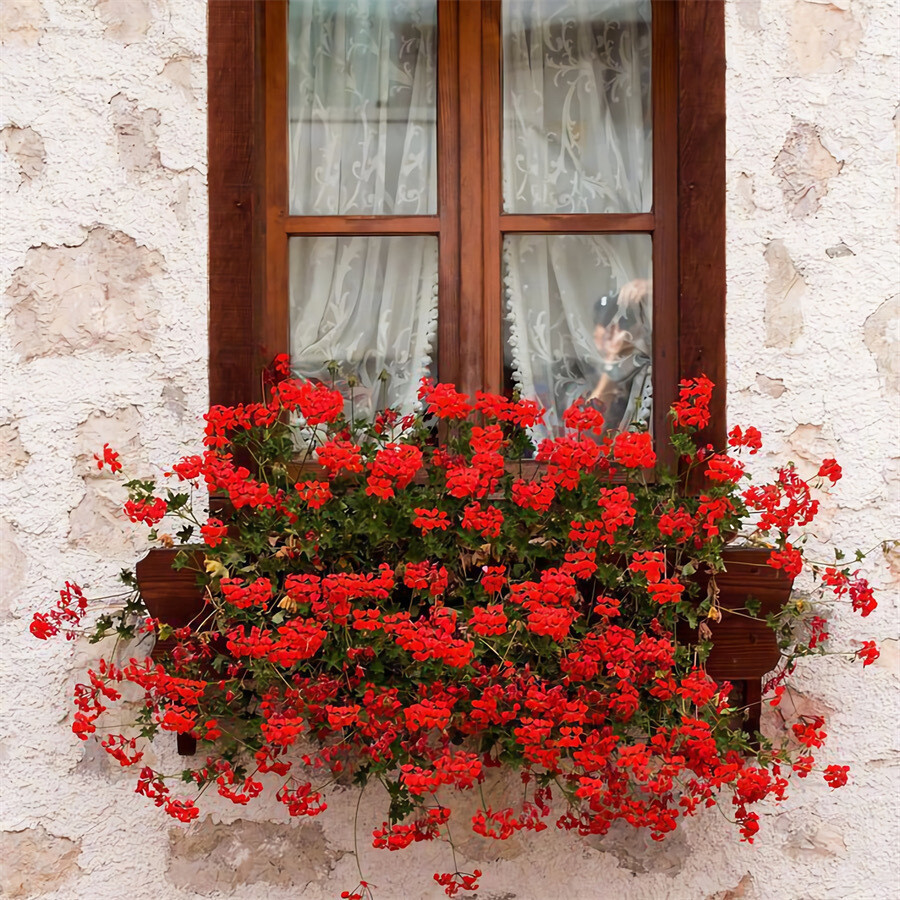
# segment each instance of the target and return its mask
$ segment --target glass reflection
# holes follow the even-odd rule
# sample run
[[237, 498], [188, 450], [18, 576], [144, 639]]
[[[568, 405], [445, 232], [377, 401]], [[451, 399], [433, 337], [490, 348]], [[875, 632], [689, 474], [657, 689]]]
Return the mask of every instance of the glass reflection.
[[652, 323], [651, 238], [647, 235], [544, 235], [522, 234], [506, 236], [503, 257], [506, 303], [506, 362], [511, 382], [523, 396], [535, 397], [548, 409], [545, 425], [534, 433], [537, 438], [563, 434], [562, 413], [579, 398], [603, 412], [607, 430], [624, 430], [635, 423], [649, 424], [652, 399]]

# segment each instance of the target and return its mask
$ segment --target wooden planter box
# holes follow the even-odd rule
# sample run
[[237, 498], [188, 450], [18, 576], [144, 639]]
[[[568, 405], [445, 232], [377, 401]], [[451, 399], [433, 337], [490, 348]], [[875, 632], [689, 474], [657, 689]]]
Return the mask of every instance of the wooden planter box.
[[[781, 657], [776, 633], [764, 622], [731, 612], [743, 608], [750, 597], [760, 602], [759, 619], [778, 613], [790, 599], [794, 579], [783, 571], [767, 565], [770, 550], [753, 547], [735, 547], [724, 550], [725, 571], [716, 574], [716, 585], [719, 591], [718, 602], [722, 616], [721, 621], [705, 620], [712, 633], [713, 648], [706, 662], [707, 673], [717, 681], [730, 681], [742, 694], [742, 704], [748, 707], [746, 730], [751, 734], [759, 730], [760, 723], [762, 678], [776, 667]], [[699, 642], [696, 630], [685, 628], [682, 638], [693, 643]], [[697, 580], [703, 589], [709, 582], [709, 575], [697, 575]]]
[[[201, 617], [206, 603], [203, 589], [196, 584], [197, 572], [194, 566], [177, 570], [171, 568], [179, 550], [158, 548], [152, 550], [135, 565], [135, 574], [144, 604], [151, 616], [174, 628], [188, 627]], [[179, 755], [192, 756], [196, 751], [196, 739], [187, 734], [176, 734]], [[151, 655], [156, 660], [171, 649], [175, 643], [173, 637], [157, 641]], [[202, 562], [203, 552], [198, 552], [195, 557], [199, 566]]]
[[[774, 569], [767, 564], [769, 550], [757, 548], [729, 548], [724, 553], [725, 571], [717, 574], [718, 602], [722, 616], [720, 621], [706, 620], [714, 645], [706, 664], [707, 672], [717, 681], [731, 681], [742, 694], [740, 700], [748, 709], [746, 728], [751, 734], [759, 730], [761, 703], [761, 679], [778, 665], [780, 654], [776, 636], [766, 623], [731, 612], [743, 608], [750, 597], [760, 602], [760, 617], [779, 612], [791, 596], [793, 579], [781, 570]], [[196, 566], [174, 571], [172, 565], [178, 550], [152, 549], [136, 566], [136, 576], [141, 593], [150, 615], [176, 628], [189, 626], [203, 615], [205, 600], [203, 590], [196, 585]], [[186, 756], [194, 752], [195, 742], [188, 735], [178, 735], [179, 752]], [[155, 659], [172, 647], [174, 640], [157, 641], [152, 655]], [[678, 637], [687, 642], [698, 643], [696, 630], [685, 627]], [[697, 581], [704, 589], [709, 581], [709, 575], [697, 575]], [[203, 555], [198, 553], [198, 566]]]

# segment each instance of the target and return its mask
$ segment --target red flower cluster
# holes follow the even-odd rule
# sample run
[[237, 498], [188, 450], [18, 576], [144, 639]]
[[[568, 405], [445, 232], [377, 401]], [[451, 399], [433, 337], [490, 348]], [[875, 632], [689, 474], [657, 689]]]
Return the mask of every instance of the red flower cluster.
[[445, 750], [434, 758], [430, 767], [424, 768], [411, 764], [405, 764], [400, 767], [401, 772], [400, 780], [411, 795], [418, 796], [428, 793], [434, 794], [441, 786], [453, 786], [460, 790], [468, 789], [482, 780], [482, 760], [478, 755], [464, 752], [453, 752]]
[[166, 501], [161, 498], [155, 498], [151, 501], [143, 499], [127, 501], [124, 506], [124, 512], [131, 521], [136, 523], [142, 522], [151, 527], [163, 519], [166, 514], [167, 508]]
[[865, 617], [871, 614], [877, 606], [877, 602], [874, 596], [874, 593], [867, 580], [862, 578], [857, 577], [850, 582], [848, 590], [853, 609]]
[[[820, 644], [828, 640], [829, 634], [825, 629], [828, 625], [827, 620], [819, 616], [813, 616], [810, 621], [809, 627], [810, 633], [808, 643], [810, 649], [814, 649]], [[782, 686], [782, 693], [784, 689]]]
[[780, 550], [775, 550], [770, 554], [768, 562], [771, 567], [777, 569], [783, 569], [787, 574], [793, 578], [799, 575], [803, 568], [803, 558], [799, 551], [789, 542], [785, 542], [784, 547]]
[[319, 446], [317, 450], [317, 462], [324, 468], [332, 478], [343, 472], [350, 473], [358, 473], [363, 471], [363, 466], [361, 449], [351, 442], [343, 439], [334, 439]]
[[679, 398], [672, 406], [672, 418], [677, 426], [685, 428], [702, 428], [709, 424], [710, 419], [709, 404], [711, 400], [714, 386], [712, 382], [703, 375], [697, 378], [682, 380], [679, 385]]
[[223, 596], [226, 601], [239, 609], [245, 609], [254, 606], [265, 608], [272, 598], [272, 586], [269, 578], [259, 578], [248, 584], [239, 578], [223, 578], [220, 583]]
[[[662, 840], [685, 818], [727, 796], [744, 840], [753, 841], [759, 829], [758, 803], [785, 797], [786, 774], [806, 778], [827, 735], [820, 716], [793, 723], [782, 746], [756, 748], [739, 727], [731, 685], [711, 680], [705, 669], [706, 640], [727, 605], [714, 584], [727, 535], [739, 532], [746, 507], [757, 516], [755, 538], [767, 542], [769, 565], [795, 578], [805, 566], [798, 529], [810, 523], [818, 510], [817, 492], [841, 476], [836, 462], [825, 459], [813, 480], [786, 466], [773, 484], [739, 488], [745, 468], [723, 448], [698, 448], [687, 433], [708, 424], [713, 385], [704, 377], [684, 381], [672, 414], [675, 452], [685, 469], [674, 475], [645, 472], [658, 464], [652, 436], [645, 432], [607, 433], [601, 413], [579, 401], [561, 417], [568, 431], [535, 444], [528, 432], [545, 414], [534, 402], [480, 393], [473, 400], [449, 385], [422, 385], [423, 416], [385, 410], [368, 426], [346, 421], [340, 392], [291, 378], [287, 359], [278, 361], [268, 402], [209, 410], [202, 454], [180, 459], [170, 476], [220, 495], [213, 517], [194, 518], [190, 491], [158, 490], [152, 481], [129, 481], [128, 517], [153, 527], [165, 516], [185, 520], [179, 539], [199, 570], [204, 604], [188, 628], [151, 621], [146, 627], [171, 640], [157, 646], [158, 661], [132, 661], [121, 669], [103, 661], [75, 688], [73, 730], [81, 740], [100, 732], [104, 749], [122, 766], [142, 765], [143, 745], [134, 730], [104, 727], [110, 706], [142, 692], [140, 729], [194, 737], [210, 755], [181, 774], [184, 781], [244, 807], [271, 786], [290, 816], [315, 816], [325, 810], [324, 786], [337, 778], [360, 783], [377, 776], [388, 788], [391, 814], [372, 833], [373, 847], [394, 850], [445, 837], [451, 811], [431, 799], [442, 789], [472, 790], [483, 780], [485, 767], [511, 764], [521, 772], [525, 793], [517, 802], [479, 808], [470, 821], [474, 833], [500, 840], [547, 828], [553, 797], [567, 805], [555, 823], [561, 829], [600, 835], [624, 821]], [[782, 633], [795, 635], [782, 667], [766, 687], [766, 701], [778, 705], [796, 657], [824, 654], [831, 624], [804, 598], [775, 618]], [[846, 603], [866, 617], [877, 607], [873, 591], [857, 570], [815, 565], [819, 600]], [[88, 609], [80, 589], [68, 584], [53, 611], [36, 614], [30, 628], [38, 638], [76, 631]], [[171, 776], [143, 767], [136, 789], [180, 821], [200, 814], [193, 801], [170, 795]], [[450, 896], [478, 888], [479, 873], [441, 872], [434, 877]], [[757, 429], [735, 427], [727, 446], [755, 453], [762, 444]], [[132, 637], [143, 606], [129, 599], [116, 629]], [[879, 656], [874, 641], [842, 654], [869, 667]], [[847, 766], [829, 765], [823, 775], [832, 788], [847, 783]], [[119, 471], [118, 456], [106, 444], [97, 464]], [[342, 897], [371, 900], [370, 886], [363, 881]], [[685, 473], [705, 478], [699, 493], [684, 489]], [[97, 635], [110, 631], [111, 616], [98, 617]]]
[[660, 516], [657, 525], [662, 536], [673, 537], [681, 543], [694, 535], [695, 523], [692, 516], [682, 507], [666, 509]]
[[869, 640], [864, 642], [860, 649], [856, 651], [856, 656], [860, 658], [863, 662], [864, 667], [873, 664], [880, 656], [880, 652], [877, 648], [874, 641]]
[[457, 614], [455, 610], [433, 606], [429, 616], [412, 622], [408, 613], [401, 612], [383, 617], [385, 632], [392, 636], [398, 647], [410, 655], [414, 662], [437, 661], [455, 669], [466, 668], [472, 662], [474, 645], [471, 641], [454, 637]]
[[109, 466], [111, 472], [114, 474], [122, 470], [122, 465], [119, 461], [119, 454], [111, 449], [108, 443], [104, 443], [103, 448], [102, 455], [94, 454], [94, 460], [96, 461], [98, 469], [103, 469], [105, 465]]
[[327, 804], [322, 799], [322, 793], [312, 790], [312, 784], [308, 782], [304, 783], [299, 783], [290, 778], [276, 791], [276, 799], [285, 806], [289, 814], [295, 818], [303, 816], [314, 817], [327, 809]]
[[637, 469], [644, 468], [652, 468], [656, 463], [656, 455], [653, 449], [651, 434], [644, 432], [622, 432], [616, 436], [613, 447], [613, 452], [616, 462], [627, 468]]
[[736, 425], [730, 431], [728, 437], [728, 446], [736, 448], [747, 447], [751, 455], [756, 453], [762, 448], [762, 436], [758, 429], [751, 426], [744, 429]]
[[465, 507], [461, 525], [464, 530], [474, 531], [486, 538], [499, 538], [504, 518], [503, 513], [492, 504], [483, 509], [479, 503], [471, 503]]
[[564, 423], [567, 428], [577, 431], [588, 431], [597, 434], [602, 434], [604, 426], [604, 419], [601, 413], [593, 407], [586, 405], [583, 398], [578, 398], [570, 408], [565, 411], [563, 418]]
[[475, 633], [484, 637], [500, 635], [506, 632], [508, 619], [505, 613], [503, 604], [489, 604], [484, 607], [477, 606], [473, 607], [469, 626]]
[[517, 506], [539, 512], [545, 512], [549, 510], [556, 496], [555, 479], [548, 477], [532, 481], [526, 481], [520, 478], [514, 480], [512, 486], [512, 500]]
[[319, 509], [327, 503], [333, 496], [330, 485], [327, 482], [315, 480], [297, 482], [294, 486], [297, 491], [298, 498], [306, 504], [310, 509], [315, 510]]
[[66, 582], [65, 587], [59, 591], [59, 599], [52, 610], [46, 613], [35, 613], [29, 627], [30, 632], [37, 638], [43, 640], [58, 634], [61, 630], [65, 632], [67, 639], [74, 640], [78, 635], [73, 627], [80, 624], [87, 611], [87, 601], [80, 587], [76, 584]]
[[547, 439], [541, 442], [536, 458], [540, 462], [547, 463], [547, 479], [554, 484], [573, 491], [578, 486], [582, 473], [592, 471], [601, 456], [601, 448], [593, 441], [585, 437], [569, 435], [554, 439]]
[[192, 799], [173, 798], [169, 795], [169, 790], [161, 776], [149, 767], [144, 767], [141, 771], [135, 791], [153, 800], [157, 806], [163, 807], [168, 814], [185, 823], [189, 823], [199, 816], [199, 810]]
[[588, 549], [595, 549], [601, 542], [613, 547], [620, 535], [620, 530], [630, 527], [635, 521], [636, 510], [633, 505], [634, 498], [625, 485], [613, 488], [599, 488], [598, 493], [597, 505], [601, 511], [599, 519], [590, 519], [580, 522], [576, 520], [571, 522], [570, 541], [581, 543]]
[[395, 495], [395, 490], [401, 490], [407, 487], [421, 468], [423, 460], [423, 453], [418, 447], [393, 443], [389, 443], [378, 450], [370, 466], [366, 489], [366, 494], [376, 496], [382, 499], [389, 499]]
[[817, 473], [817, 477], [826, 478], [833, 484], [837, 482], [842, 476], [842, 472], [841, 468], [833, 458], [824, 460]]
[[532, 400], [524, 398], [514, 402], [505, 397], [478, 391], [476, 395], [475, 409], [487, 418], [494, 419], [525, 429], [530, 428], [543, 421], [545, 410]]
[[412, 590], [426, 591], [433, 597], [440, 597], [448, 587], [449, 577], [447, 570], [444, 566], [437, 566], [429, 562], [411, 563], [406, 565], [403, 575], [403, 583]]
[[736, 485], [744, 474], [744, 465], [724, 454], [715, 454], [708, 459], [706, 475], [713, 482], [728, 482]]
[[281, 381], [272, 388], [272, 396], [274, 401], [287, 412], [298, 412], [307, 425], [314, 426], [335, 421], [343, 414], [345, 400], [341, 393], [322, 384], [291, 379], [286, 379]]
[[826, 734], [822, 727], [824, 724], [824, 718], [820, 716], [814, 716], [808, 721], [804, 720], [793, 725], [792, 729], [797, 740], [801, 743], [808, 747], [822, 747]]
[[506, 566], [483, 566], [480, 582], [485, 591], [492, 594], [499, 593], [507, 583], [505, 578]]
[[425, 817], [417, 820], [407, 825], [383, 823], [382, 828], [373, 830], [373, 847], [392, 851], [406, 848], [415, 842], [436, 840], [440, 834], [439, 828], [446, 824], [449, 818], [450, 811], [442, 807], [427, 808]]
[[431, 531], [435, 529], [445, 530], [450, 526], [450, 522], [447, 512], [436, 509], [426, 509], [417, 507], [414, 510], [416, 518], [412, 521], [415, 526], [425, 532]]
[[413, 704], [403, 711], [407, 726], [410, 731], [428, 730], [434, 728], [441, 730], [445, 730], [450, 721], [451, 711], [447, 705], [428, 700], [422, 700], [421, 702]]
[[204, 525], [200, 528], [201, 534], [206, 544], [211, 548], [217, 547], [227, 535], [228, 527], [219, 519], [211, 516]]
[[785, 535], [793, 527], [802, 527], [811, 523], [819, 510], [819, 501], [813, 498], [810, 486], [807, 481], [802, 479], [793, 467], [786, 467], [779, 470], [777, 483], [761, 486], [752, 486], [743, 492], [743, 497], [748, 507], [761, 512], [758, 525], [759, 530], [764, 533], [775, 530]]
[[826, 767], [824, 774], [824, 778], [827, 784], [833, 789], [846, 785], [848, 781], [849, 766], [841, 766], [833, 764]]
[[482, 874], [481, 870], [475, 869], [473, 873], [469, 874], [457, 872], [451, 873], [435, 873], [434, 880], [445, 889], [445, 893], [450, 897], [454, 897], [460, 890], [471, 891], [477, 890], [479, 886], [478, 881]]
[[434, 385], [426, 381], [419, 391], [419, 399], [425, 401], [428, 413], [443, 419], [464, 419], [473, 410], [466, 395], [459, 392], [451, 384], [442, 384]]

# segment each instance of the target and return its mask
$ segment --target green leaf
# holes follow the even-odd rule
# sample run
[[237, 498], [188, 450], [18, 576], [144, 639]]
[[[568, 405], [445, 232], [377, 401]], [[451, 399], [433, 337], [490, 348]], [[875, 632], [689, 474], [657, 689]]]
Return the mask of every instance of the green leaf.
[[388, 781], [384, 783], [388, 790], [390, 796], [389, 815], [389, 821], [393, 824], [402, 821], [410, 815], [416, 807], [405, 788], [399, 783]]

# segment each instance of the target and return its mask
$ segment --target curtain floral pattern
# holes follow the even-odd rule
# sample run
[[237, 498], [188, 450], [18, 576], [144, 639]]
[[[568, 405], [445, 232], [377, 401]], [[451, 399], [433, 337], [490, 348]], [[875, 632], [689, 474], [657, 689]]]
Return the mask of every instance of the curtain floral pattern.
[[289, 7], [289, 84], [290, 212], [295, 215], [407, 215], [436, 213], [436, 0], [292, 0]]

